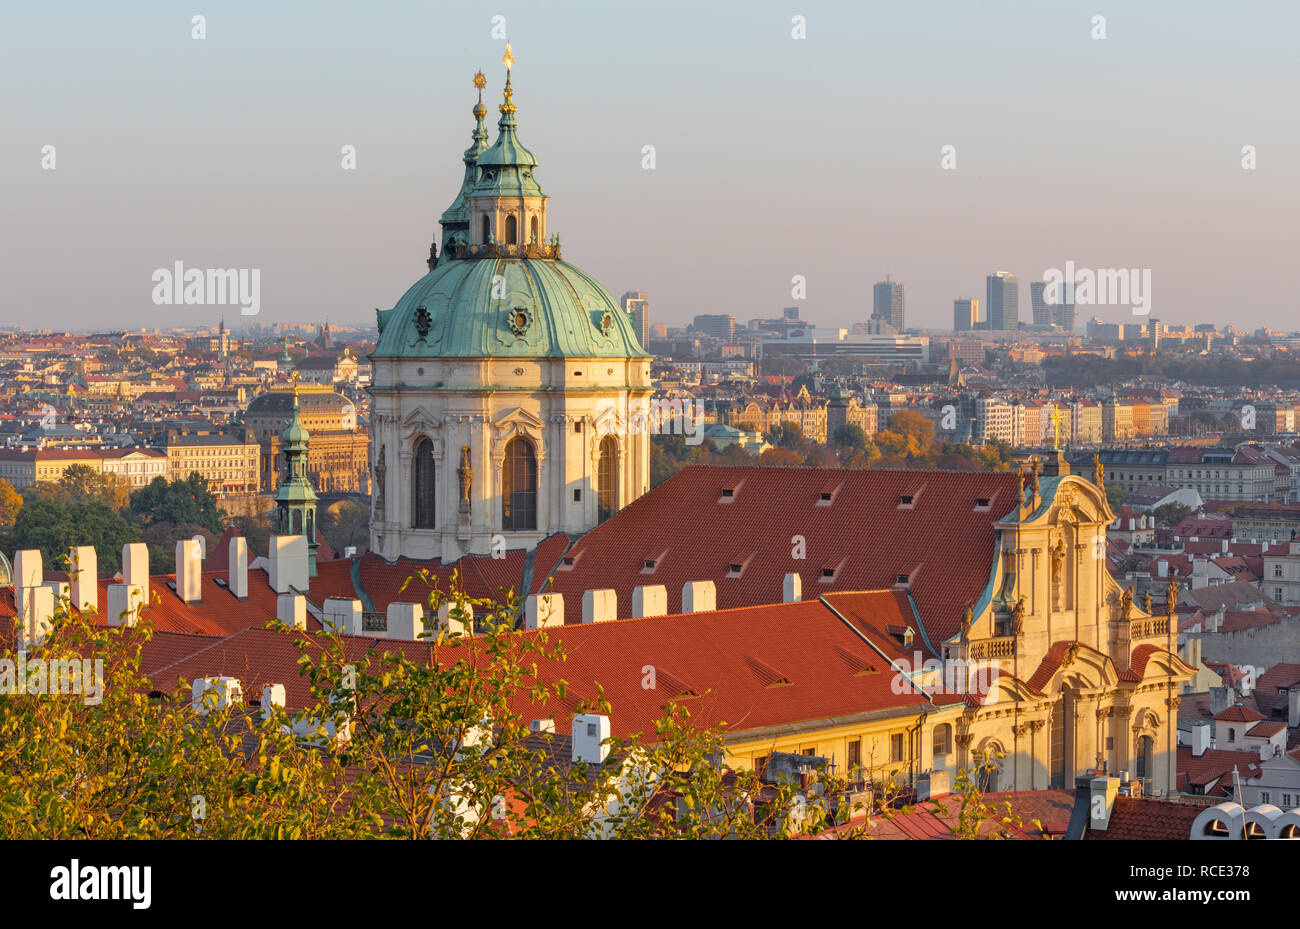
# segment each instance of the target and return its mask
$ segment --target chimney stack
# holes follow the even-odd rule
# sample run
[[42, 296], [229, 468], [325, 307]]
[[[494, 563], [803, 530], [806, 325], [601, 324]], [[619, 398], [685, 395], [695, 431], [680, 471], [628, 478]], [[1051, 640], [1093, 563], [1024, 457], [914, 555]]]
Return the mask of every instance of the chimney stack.
[[72, 564], [71, 597], [71, 607], [83, 612], [99, 612], [97, 562], [97, 554], [93, 546], [76, 546], [69, 549], [69, 558]]
[[228, 588], [236, 598], [243, 600], [248, 598], [248, 549], [246, 539], [242, 537], [231, 538], [229, 545]]
[[596, 714], [576, 714], [572, 720], [572, 763], [601, 764], [608, 758], [610, 747], [608, 740], [611, 732], [609, 716]]
[[362, 622], [363, 606], [360, 600], [343, 598], [329, 598], [324, 601], [322, 624], [326, 630], [341, 634], [361, 635], [362, 631]]
[[1120, 779], [1113, 777], [1101, 777], [1090, 780], [1089, 828], [1098, 831], [1105, 831], [1107, 827], [1119, 791]]
[[1233, 705], [1230, 687], [1224, 686], [1219, 686], [1209, 688], [1209, 701], [1210, 715], [1215, 717]]
[[277, 593], [289, 593], [291, 588], [304, 591], [308, 589], [308, 549], [306, 537], [301, 535], [289, 536], [272, 535], [269, 542], [269, 578], [271, 587]]
[[564, 607], [562, 594], [556, 593], [531, 595], [527, 597], [525, 604], [525, 628], [529, 630], [564, 625]]
[[201, 603], [202, 598], [201, 577], [202, 562], [199, 543], [193, 539], [179, 540], [176, 544], [176, 594], [187, 604]]
[[140, 617], [140, 611], [145, 603], [144, 589], [136, 585], [124, 584], [110, 584], [107, 588], [108, 601], [106, 619], [107, 624], [111, 626], [123, 625], [132, 627], [136, 625]]
[[665, 585], [648, 585], [636, 587], [633, 592], [631, 617], [636, 618], [662, 616], [667, 614], [667, 594]]
[[1291, 688], [1288, 693], [1288, 726], [1292, 728], [1300, 727], [1300, 688]]
[[784, 575], [782, 601], [784, 603], [790, 603], [802, 601], [802, 590], [801, 575], [795, 572], [790, 572]]
[[141, 588], [146, 601], [149, 595], [149, 554], [147, 545], [143, 543], [129, 543], [123, 546], [122, 557], [122, 579], [124, 584]]
[[1197, 723], [1192, 728], [1192, 754], [1194, 758], [1201, 758], [1210, 746], [1210, 738], [1211, 728], [1209, 724], [1203, 723]]
[[273, 708], [278, 707], [282, 709], [286, 707], [286, 687], [282, 684], [265, 684], [263, 687], [261, 705], [263, 719], [270, 717], [273, 712]]
[[615, 589], [593, 589], [585, 592], [583, 596], [583, 623], [603, 622], [617, 620], [617, 593]]
[[452, 635], [473, 635], [473, 606], [468, 602], [458, 604], [451, 602], [446, 602], [439, 607], [438, 614], [438, 628]]
[[306, 601], [304, 595], [291, 593], [278, 594], [277, 601], [277, 619], [289, 627], [299, 630], [305, 631], [307, 627], [306, 614]]
[[682, 613], [692, 613], [716, 610], [716, 587], [712, 581], [685, 582], [682, 591]]
[[386, 614], [386, 638], [416, 640], [425, 629], [422, 605], [409, 603], [389, 603]]

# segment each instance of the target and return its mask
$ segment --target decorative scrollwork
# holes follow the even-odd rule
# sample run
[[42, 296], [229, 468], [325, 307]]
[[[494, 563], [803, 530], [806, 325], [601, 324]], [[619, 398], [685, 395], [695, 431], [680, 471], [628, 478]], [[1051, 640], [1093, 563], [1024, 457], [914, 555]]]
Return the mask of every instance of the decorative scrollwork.
[[532, 323], [533, 319], [532, 311], [527, 306], [518, 306], [511, 309], [508, 321], [509, 326], [512, 332], [521, 336], [528, 330]]

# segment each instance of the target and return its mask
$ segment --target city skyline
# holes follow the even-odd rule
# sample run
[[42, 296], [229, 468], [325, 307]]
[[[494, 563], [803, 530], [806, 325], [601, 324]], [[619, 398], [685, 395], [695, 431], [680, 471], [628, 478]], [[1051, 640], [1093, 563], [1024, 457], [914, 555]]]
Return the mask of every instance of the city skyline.
[[[1300, 201], [1294, 173], [1281, 170], [1300, 150], [1296, 130], [1276, 118], [1297, 75], [1292, 56], [1266, 54], [1300, 23], [1297, 10], [1242, 11], [1227, 22], [1192, 4], [1111, 13], [1104, 41], [1091, 38], [1092, 8], [1064, 2], [1045, 9], [944, 7], [941, 18], [915, 11], [808, 10], [805, 39], [793, 39], [790, 11], [767, 3], [739, 15], [669, 3], [634, 15], [573, 3], [563, 19], [521, 6], [500, 9], [518, 58], [515, 99], [548, 194], [563, 196], [552, 222], [570, 254], [615, 289], [653, 293], [657, 320], [681, 326], [700, 313], [721, 310], [741, 318], [773, 316], [794, 302], [818, 325], [847, 328], [871, 315], [871, 284], [886, 272], [907, 285], [910, 326], [948, 329], [954, 298], [979, 293], [978, 280], [1000, 267], [1028, 282], [1064, 265], [1149, 269], [1156, 287], [1151, 314], [1176, 325], [1220, 318], [1227, 304], [1244, 327], [1287, 328], [1294, 315], [1282, 230]], [[334, 4], [268, 10], [234, 3], [208, 16], [206, 39], [193, 40], [188, 15], [166, 10], [127, 21], [87, 4], [66, 12], [4, 10], [1, 72], [27, 91], [0, 102], [8, 132], [0, 147], [0, 186], [11, 209], [0, 268], [7, 281], [6, 323], [33, 316], [56, 328], [166, 326], [182, 314], [219, 316], [220, 308], [155, 306], [150, 274], [171, 265], [261, 268], [263, 322], [317, 318], [359, 323], [396, 298], [389, 283], [420, 267], [439, 213], [455, 193], [476, 97], [469, 78], [504, 51], [487, 13], [396, 4], [362, 18]], [[834, 192], [809, 183], [808, 149], [831, 124], [861, 170], [835, 170]], [[865, 61], [850, 51], [862, 33], [891, 33], [899, 41]], [[869, 205], [871, 220], [849, 227], [830, 219], [844, 198]], [[1125, 306], [1079, 306], [1078, 317], [1140, 322]], [[430, 57], [423, 35], [434, 26], [457, 41]], [[353, 67], [323, 65], [320, 50], [349, 50]], [[861, 100], [848, 121], [830, 85]], [[356, 146], [356, 171], [339, 167], [343, 145]], [[1244, 145], [1258, 149], [1258, 169], [1242, 170]], [[717, 122], [717, 96], [730, 97], [728, 125]], [[47, 78], [49, 52], [74, 52]], [[41, 170], [45, 145], [56, 146], [57, 167]], [[484, 97], [499, 97], [501, 76], [492, 72]], [[954, 146], [955, 169], [941, 165], [946, 145]], [[806, 298], [791, 298], [796, 276], [805, 282]], [[990, 65], [989, 49], [1002, 49], [1006, 62]], [[645, 168], [645, 146], [654, 146], [655, 167]]]

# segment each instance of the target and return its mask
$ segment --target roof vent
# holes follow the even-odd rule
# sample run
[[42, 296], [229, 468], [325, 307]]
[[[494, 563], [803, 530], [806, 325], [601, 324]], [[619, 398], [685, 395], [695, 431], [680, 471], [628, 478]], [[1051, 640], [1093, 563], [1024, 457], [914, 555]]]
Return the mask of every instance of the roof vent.
[[905, 586], [910, 583], [910, 574], [902, 573], [897, 573], [895, 584]]
[[991, 505], [991, 498], [987, 497], [976, 498], [976, 509], [988, 509]]
[[819, 495], [819, 501], [829, 502], [832, 500], [833, 494], [830, 492], [821, 492]]
[[909, 494], [900, 495], [899, 502], [899, 506], [912, 506], [914, 503], [914, 495]]

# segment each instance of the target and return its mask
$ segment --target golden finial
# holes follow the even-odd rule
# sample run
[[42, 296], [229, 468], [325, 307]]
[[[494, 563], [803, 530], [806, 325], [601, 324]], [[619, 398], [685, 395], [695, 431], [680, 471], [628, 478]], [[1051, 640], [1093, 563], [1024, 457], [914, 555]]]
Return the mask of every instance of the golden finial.
[[511, 102], [513, 93], [510, 80], [511, 70], [515, 62], [510, 44], [508, 42], [502, 60], [507, 69], [507, 77], [505, 87], [503, 91], [505, 102], [499, 106], [499, 111], [504, 115], [512, 115], [517, 111], [517, 107]]
[[295, 370], [292, 374], [291, 378], [293, 385], [293, 392], [294, 408], [297, 409], [299, 397], [299, 372]]

